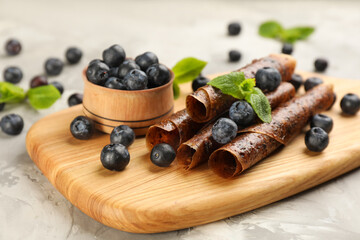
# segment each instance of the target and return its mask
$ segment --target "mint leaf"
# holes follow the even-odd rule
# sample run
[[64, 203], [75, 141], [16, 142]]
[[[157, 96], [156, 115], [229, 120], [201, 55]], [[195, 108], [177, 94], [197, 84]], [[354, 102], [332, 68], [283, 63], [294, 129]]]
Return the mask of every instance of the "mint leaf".
[[205, 66], [206, 66], [207, 62], [191, 57], [189, 57], [181, 60], [172, 68], [172, 72], [173, 71], [175, 76], [174, 83], [180, 84], [181, 83], [189, 82], [195, 79], [201, 72]]
[[174, 99], [178, 99], [180, 95], [180, 88], [178, 84], [174, 82], [173, 85], [173, 89]]
[[225, 94], [230, 95], [234, 97], [239, 99], [243, 99], [244, 97], [240, 88], [240, 84], [244, 81], [245, 81], [245, 77], [243, 72], [232, 72], [230, 73], [225, 75], [219, 76], [208, 82], [208, 84], [219, 89]]
[[304, 40], [313, 33], [315, 29], [312, 27], [296, 27], [288, 29], [287, 29], [282, 32], [280, 37], [283, 42], [293, 43], [296, 41], [300, 40]]
[[253, 88], [255, 87], [256, 83], [254, 78], [250, 78], [252, 79], [247, 79], [243, 81], [240, 85], [240, 90], [243, 96], [245, 97], [250, 94], [253, 93]]
[[271, 114], [271, 107], [268, 100], [261, 90], [259, 88], [255, 87], [254, 87], [252, 93], [246, 96], [245, 100], [252, 106], [254, 110], [257, 115], [262, 121], [266, 123], [270, 123], [272, 119]]
[[275, 21], [268, 21], [263, 23], [262, 23], [259, 28], [259, 35], [269, 38], [278, 38], [283, 30], [283, 28], [280, 23], [279, 23]]
[[59, 91], [52, 85], [46, 85], [44, 86], [40, 86], [35, 88], [31, 88], [27, 93], [28, 98], [31, 106], [36, 109], [45, 109], [50, 107], [55, 101], [61, 97], [61, 95]]
[[26, 95], [25, 94], [24, 90], [20, 87], [8, 82], [0, 82], [0, 103], [17, 103], [23, 101]]

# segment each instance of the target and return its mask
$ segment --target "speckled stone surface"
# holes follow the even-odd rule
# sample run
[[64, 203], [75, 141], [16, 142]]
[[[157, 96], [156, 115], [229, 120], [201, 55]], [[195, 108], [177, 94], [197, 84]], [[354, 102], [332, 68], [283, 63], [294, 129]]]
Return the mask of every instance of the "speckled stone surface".
[[[26, 132], [35, 121], [49, 114], [68, 107], [66, 100], [70, 94], [82, 91], [81, 70], [91, 59], [100, 57], [102, 50], [115, 42], [121, 44], [130, 57], [148, 50], [154, 51], [163, 63], [172, 66], [180, 59], [187, 56], [194, 56], [210, 62], [203, 73], [207, 74], [232, 70], [258, 57], [280, 51], [280, 43], [257, 36], [258, 25], [265, 20], [276, 19], [288, 26], [307, 24], [316, 26], [316, 32], [308, 41], [298, 43], [293, 54], [298, 60], [298, 70], [313, 71], [313, 62], [316, 57], [325, 57], [331, 62], [326, 74], [337, 77], [360, 79], [360, 2], [356, 1], [168, 1], [135, 1], [131, 2], [111, 1], [32, 1], [0, 0], [0, 72], [8, 65], [20, 66], [24, 73], [24, 78], [20, 85], [27, 88], [31, 77], [42, 72], [45, 59], [52, 56], [64, 58], [65, 49], [70, 46], [79, 46], [85, 53], [80, 65], [66, 66], [61, 75], [49, 79], [62, 82], [66, 89], [61, 99], [50, 109], [37, 112], [26, 105], [16, 106], [7, 106], [0, 116], [11, 112], [23, 115], [25, 122], [25, 128], [21, 135], [12, 138], [0, 132], [0, 239], [124, 239], [128, 240], [171, 239], [227, 240], [234, 239], [360, 239], [360, 169], [356, 170], [313, 189], [254, 211], [202, 226], [159, 234], [133, 234], [106, 227], [87, 216], [71, 205], [45, 178], [27, 155], [25, 147]], [[17, 37], [23, 43], [23, 52], [17, 57], [6, 57], [2, 46], [9, 37]], [[229, 38], [226, 34], [226, 25], [233, 20], [241, 21], [243, 29], [239, 36]], [[243, 57], [239, 63], [227, 63], [227, 53], [231, 48], [242, 51]]]

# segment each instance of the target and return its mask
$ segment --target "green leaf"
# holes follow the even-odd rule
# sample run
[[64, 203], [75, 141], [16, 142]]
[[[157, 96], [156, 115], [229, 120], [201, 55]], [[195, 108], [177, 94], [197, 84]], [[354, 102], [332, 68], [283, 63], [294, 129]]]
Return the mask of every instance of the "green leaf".
[[246, 96], [245, 100], [250, 103], [258, 117], [264, 122], [266, 123], [270, 123], [272, 119], [271, 116], [271, 107], [268, 100], [264, 94], [259, 88], [255, 87], [253, 89], [253, 93], [250, 94]]
[[283, 30], [283, 28], [280, 23], [279, 23], [275, 21], [269, 21], [262, 23], [259, 28], [259, 35], [260, 35], [267, 38], [278, 38]]
[[252, 93], [253, 93], [253, 89], [255, 86], [256, 85], [255, 78], [250, 78], [252, 79], [247, 79], [243, 81], [240, 85], [240, 88], [242, 95], [246, 97], [248, 95]]
[[174, 82], [173, 85], [173, 89], [174, 99], [178, 99], [180, 95], [180, 88], [178, 84]]
[[314, 31], [315, 29], [312, 27], [308, 27], [304, 26], [306, 27], [297, 27], [286, 29], [281, 33], [280, 38], [283, 42], [293, 43], [299, 40], [304, 40], [308, 38]]
[[20, 87], [8, 82], [0, 82], [0, 103], [17, 103], [23, 101], [26, 95], [25, 94], [24, 90]]
[[36, 109], [44, 109], [48, 108], [55, 103], [55, 101], [61, 97], [61, 95], [59, 91], [52, 85], [47, 85], [43, 86], [40, 86], [35, 88], [31, 88], [27, 93], [29, 101], [32, 107]]
[[195, 79], [201, 72], [205, 66], [206, 66], [207, 62], [191, 57], [189, 57], [181, 60], [172, 68], [172, 72], [173, 71], [175, 76], [174, 83], [180, 84], [181, 83], [189, 82]]
[[230, 95], [234, 97], [239, 99], [243, 99], [244, 97], [240, 88], [240, 84], [244, 81], [245, 81], [245, 77], [243, 72], [232, 72], [230, 73], [225, 75], [219, 76], [210, 81], [208, 84], [219, 89], [225, 94]]

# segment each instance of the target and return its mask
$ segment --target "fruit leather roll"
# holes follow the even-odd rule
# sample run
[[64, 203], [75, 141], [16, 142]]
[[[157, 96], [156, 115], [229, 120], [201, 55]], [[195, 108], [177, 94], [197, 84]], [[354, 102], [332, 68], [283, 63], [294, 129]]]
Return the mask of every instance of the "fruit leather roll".
[[282, 145], [287, 145], [301, 130], [308, 122], [312, 116], [329, 108], [333, 102], [334, 96], [332, 85], [326, 85], [322, 84], [317, 86], [310, 90], [304, 95], [293, 99], [281, 105], [273, 111], [271, 123], [260, 123], [241, 130], [241, 134], [230, 142], [212, 153], [209, 160], [209, 167], [218, 175], [225, 178], [234, 177], [266, 157]]
[[[205, 86], [200, 88], [193, 93], [187, 96], [186, 101], [186, 108], [188, 113], [193, 120], [197, 122], [207, 122], [223, 112], [230, 107], [232, 103], [237, 100], [231, 96], [223, 94], [220, 90], [208, 85]], [[265, 67], [272, 67], [277, 69], [280, 73], [282, 77], [282, 81], [289, 81], [294, 71], [296, 64], [296, 60], [292, 57], [288, 55], [282, 54], [271, 54], [270, 56], [256, 60], [255, 60], [250, 64], [236, 71], [242, 71], [246, 78], [255, 78], [256, 71]]]
[[[178, 150], [177, 157], [178, 164], [186, 169], [191, 169], [195, 167], [204, 162], [208, 161], [210, 154], [217, 149], [223, 145], [216, 142], [212, 137], [212, 128], [217, 118], [212, 121], [201, 129], [196, 135], [187, 141], [181, 144]], [[283, 81], [275, 91], [265, 94], [272, 108], [273, 109], [282, 103], [286, 102], [291, 99], [295, 96], [295, 89], [292, 84]]]

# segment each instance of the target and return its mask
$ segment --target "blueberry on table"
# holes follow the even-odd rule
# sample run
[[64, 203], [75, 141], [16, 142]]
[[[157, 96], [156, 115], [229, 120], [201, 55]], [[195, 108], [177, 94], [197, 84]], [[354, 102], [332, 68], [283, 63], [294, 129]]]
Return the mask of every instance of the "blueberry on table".
[[239, 34], [241, 31], [241, 27], [240, 23], [236, 22], [233, 22], [229, 24], [228, 27], [228, 33], [230, 36], [234, 36]]
[[328, 135], [326, 131], [319, 127], [314, 127], [312, 128], [306, 132], [305, 139], [305, 144], [308, 149], [309, 150], [315, 152], [321, 152], [327, 147], [329, 143], [329, 139]]
[[112, 67], [111, 69], [110, 67], [109, 73], [109, 77], [118, 77], [118, 75], [119, 67]]
[[66, 50], [65, 56], [69, 64], [74, 64], [78, 63], [81, 59], [83, 54], [81, 50], [79, 48], [75, 47], [71, 47]]
[[53, 85], [56, 89], [57, 87], [57, 89], [60, 93], [61, 95], [63, 93], [64, 89], [63, 85], [59, 82], [58, 81], [54, 81], [49, 84]]
[[58, 75], [62, 72], [64, 64], [60, 59], [56, 58], [50, 58], [48, 59], [47, 59], [44, 65], [46, 73], [51, 76], [54, 76]]
[[319, 127], [321, 128], [329, 134], [333, 127], [333, 120], [329, 117], [323, 114], [315, 114], [310, 121], [310, 124], [311, 128], [315, 127]]
[[146, 71], [148, 67], [154, 64], [159, 63], [158, 58], [154, 53], [150, 52], [146, 52], [142, 54], [137, 56], [135, 59], [136, 64], [139, 66], [142, 71]]
[[225, 144], [230, 142], [230, 141], [236, 137], [238, 128], [237, 124], [232, 120], [228, 118], [221, 118], [216, 121], [212, 128], [212, 136], [215, 141], [221, 144]]
[[170, 72], [166, 66], [162, 64], [153, 64], [147, 69], [146, 74], [148, 78], [148, 85], [151, 87], [158, 87], [164, 85], [170, 81], [171, 76]]
[[176, 156], [176, 153], [172, 146], [166, 143], [162, 143], [155, 145], [152, 150], [150, 156], [150, 158], [153, 164], [160, 167], [169, 167], [170, 165], [174, 160]]
[[120, 171], [124, 170], [125, 168], [129, 163], [130, 159], [130, 155], [126, 147], [121, 144], [110, 144], [108, 145], [107, 145], [102, 149], [100, 157], [102, 165], [107, 169], [111, 170]]
[[204, 86], [207, 85], [207, 84], [210, 80], [207, 78], [203, 76], [200, 75], [192, 81], [192, 88], [194, 92], [199, 88]]
[[322, 84], [323, 82], [323, 80], [319, 78], [315, 77], [311, 77], [307, 79], [304, 84], [305, 91], [307, 91], [318, 85]]
[[6, 42], [5, 47], [5, 49], [8, 55], [14, 56], [15, 55], [19, 54], [22, 48], [21, 44], [20, 43], [17, 39], [10, 39]]
[[118, 67], [125, 59], [126, 58], [126, 54], [124, 50], [120, 45], [116, 44], [103, 51], [102, 56], [104, 61], [108, 66], [113, 67]]
[[285, 54], [291, 55], [293, 51], [293, 45], [290, 43], [284, 43], [282, 47], [282, 48], [281, 52]]
[[134, 132], [129, 126], [125, 125], [121, 125], [114, 128], [110, 135], [110, 142], [114, 144], [121, 144], [125, 146], [126, 147], [128, 147], [134, 142], [135, 138], [135, 134]]
[[130, 59], [126, 59], [119, 67], [118, 72], [118, 77], [123, 78], [132, 70], [135, 69], [140, 69], [140, 67], [136, 64], [134, 60]]
[[48, 85], [48, 81], [47, 77], [42, 75], [38, 75], [38, 76], [33, 77], [31, 81], [30, 82], [30, 88], [33, 88], [41, 86]]
[[264, 91], [274, 91], [280, 84], [282, 80], [280, 72], [276, 69], [274, 68], [266, 67], [261, 69], [260, 69], [256, 72], [255, 76], [256, 84], [257, 87]]
[[68, 99], [68, 103], [69, 107], [76, 105], [81, 104], [83, 100], [83, 94], [77, 93], [75, 93], [71, 95], [70, 96]]
[[231, 120], [232, 120], [238, 125], [244, 127], [249, 125], [255, 118], [255, 113], [251, 105], [247, 102], [242, 100], [243, 101], [238, 101], [234, 102], [230, 108], [229, 112], [229, 116]]
[[109, 76], [109, 72], [110, 70], [109, 66], [102, 62], [95, 62], [88, 66], [88, 67], [86, 71], [86, 75], [88, 80], [93, 83], [99, 85], [104, 85], [105, 82]]
[[85, 140], [90, 139], [93, 134], [95, 129], [94, 122], [89, 118], [85, 116], [78, 116], [71, 122], [70, 126], [70, 130], [73, 136], [78, 139], [83, 140]]
[[125, 84], [124, 80], [116, 77], [111, 77], [106, 80], [108, 81], [106, 81], [104, 86], [108, 88], [121, 90], [125, 90], [127, 89]]
[[322, 58], [319, 58], [315, 60], [314, 65], [316, 71], [319, 72], [323, 72], [327, 69], [328, 65], [328, 61], [327, 60]]
[[230, 50], [228, 56], [229, 54], [229, 61], [232, 62], [238, 62], [241, 58], [241, 53], [239, 51], [235, 50]]
[[4, 70], [4, 75], [3, 73], [4, 79], [7, 83], [8, 82], [15, 84], [19, 83], [23, 77], [23, 74], [20, 68], [16, 67], [12, 66], [14, 67], [9, 67]]
[[124, 79], [126, 86], [128, 90], [142, 90], [146, 88], [147, 87], [148, 79], [146, 74], [142, 71], [137, 69], [133, 69], [126, 75]]
[[289, 81], [294, 87], [296, 91], [298, 90], [303, 83], [303, 78], [298, 74], [292, 74], [291, 80]]
[[350, 115], [354, 115], [359, 111], [360, 107], [360, 99], [357, 94], [349, 93], [345, 95], [344, 96], [341, 100], [340, 104], [342, 111], [346, 114]]
[[17, 114], [8, 114], [1, 118], [0, 125], [3, 132], [9, 135], [17, 135], [21, 133], [24, 126], [24, 124], [23, 120], [21, 116]]
[[4, 107], [5, 107], [5, 103], [0, 103], [0, 112], [3, 111]]

